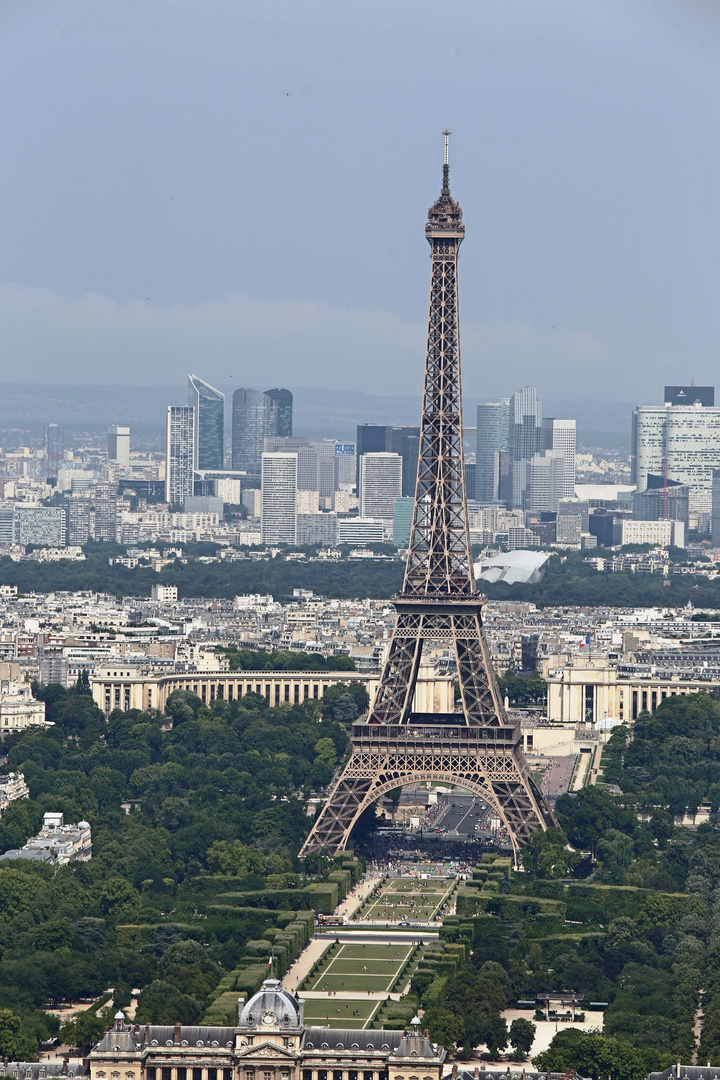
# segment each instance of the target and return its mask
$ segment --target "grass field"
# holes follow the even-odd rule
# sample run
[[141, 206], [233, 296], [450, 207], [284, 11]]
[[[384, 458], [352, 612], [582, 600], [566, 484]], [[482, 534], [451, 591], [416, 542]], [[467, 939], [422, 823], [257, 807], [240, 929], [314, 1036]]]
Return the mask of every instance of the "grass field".
[[365, 904], [356, 917], [364, 920], [397, 922], [406, 921], [428, 921], [436, 915], [441, 905], [452, 890], [455, 881], [430, 882], [402, 879], [392, 879], [384, 885], [379, 894]]
[[306, 999], [304, 1013], [306, 1023], [311, 1026], [324, 1026], [361, 1029], [367, 1027], [383, 1003], [379, 1000], [336, 998], [321, 998]]
[[360, 991], [390, 991], [399, 973], [413, 952], [413, 946], [404, 944], [370, 945], [343, 945], [335, 952], [327, 965], [321, 972], [305, 980], [301, 989], [316, 991], [333, 991], [344, 995]]

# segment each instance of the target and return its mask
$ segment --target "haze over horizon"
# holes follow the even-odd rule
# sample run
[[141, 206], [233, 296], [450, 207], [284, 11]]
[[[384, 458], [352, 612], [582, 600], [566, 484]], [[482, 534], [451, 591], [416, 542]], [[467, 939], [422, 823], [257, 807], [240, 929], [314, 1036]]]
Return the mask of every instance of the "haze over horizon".
[[0, 13], [0, 88], [9, 107], [0, 121], [7, 166], [0, 180], [5, 215], [0, 264], [0, 372], [7, 383], [179, 385], [190, 370], [219, 385], [285, 385], [391, 395], [420, 395], [430, 263], [423, 231], [427, 208], [439, 192], [443, 127], [451, 127], [451, 186], [464, 211], [467, 236], [460, 253], [460, 288], [464, 390], [468, 399], [494, 398], [532, 382], [542, 399], [659, 402], [665, 382], [714, 383], [720, 328], [720, 142], [715, 104], [720, 90], [720, 14], [710, 0], [569, 0], [448, 2], [442, 12], [425, 0], [348, 9], [313, 0], [300, 7], [276, 0], [248, 14], [227, 0], [126, 0], [124, 4], [7, 0]]

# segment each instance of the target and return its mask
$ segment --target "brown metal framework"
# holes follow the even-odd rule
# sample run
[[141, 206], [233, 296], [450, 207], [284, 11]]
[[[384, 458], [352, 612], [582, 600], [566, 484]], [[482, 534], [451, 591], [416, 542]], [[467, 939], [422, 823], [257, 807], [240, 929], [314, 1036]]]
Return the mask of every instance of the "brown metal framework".
[[[461, 209], [450, 194], [446, 131], [442, 191], [429, 212], [425, 233], [431, 247], [432, 265], [422, 419], [413, 523], [402, 592], [393, 598], [398, 616], [373, 706], [365, 722], [353, 725], [353, 752], [300, 853], [343, 850], [359, 815], [384, 793], [403, 784], [425, 780], [451, 781], [481, 796], [498, 813], [510, 835], [516, 855], [533, 830], [554, 824], [554, 819], [529, 770], [522, 751], [519, 727], [508, 725], [482, 626], [483, 598], [476, 593], [467, 518], [464, 467], [457, 283], [458, 250], [465, 233]], [[463, 711], [439, 718], [412, 713], [412, 704], [424, 641], [453, 643]]]

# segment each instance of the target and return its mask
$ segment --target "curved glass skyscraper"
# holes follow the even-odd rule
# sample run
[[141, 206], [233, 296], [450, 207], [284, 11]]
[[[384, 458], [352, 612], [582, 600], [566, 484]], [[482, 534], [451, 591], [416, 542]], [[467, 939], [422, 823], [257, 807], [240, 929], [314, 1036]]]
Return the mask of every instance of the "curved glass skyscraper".
[[199, 470], [222, 470], [224, 466], [224, 421], [225, 395], [195, 375], [188, 375], [188, 405], [195, 409], [194, 447], [194, 469]]

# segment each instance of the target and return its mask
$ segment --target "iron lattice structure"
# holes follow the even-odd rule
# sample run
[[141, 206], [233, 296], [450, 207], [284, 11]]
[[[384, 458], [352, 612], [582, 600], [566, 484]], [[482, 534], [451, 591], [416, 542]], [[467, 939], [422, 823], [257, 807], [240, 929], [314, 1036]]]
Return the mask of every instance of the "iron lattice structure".
[[[414, 514], [402, 592], [393, 598], [397, 618], [377, 693], [367, 719], [352, 726], [353, 752], [300, 853], [343, 850], [360, 815], [386, 792], [408, 783], [434, 779], [460, 785], [488, 802], [507, 828], [516, 854], [533, 831], [555, 824], [553, 816], [533, 778], [523, 754], [519, 725], [508, 725], [482, 625], [483, 598], [476, 593], [467, 518], [464, 469], [457, 277], [458, 252], [465, 233], [461, 210], [449, 189], [448, 136], [446, 132], [442, 192], [430, 209], [425, 232], [431, 248], [431, 280], [423, 403]], [[463, 712], [439, 715], [413, 713], [412, 704], [424, 642], [429, 641], [453, 644]]]

